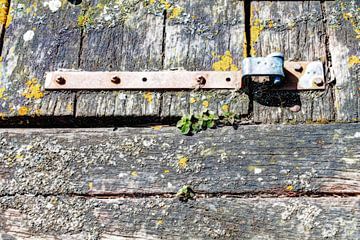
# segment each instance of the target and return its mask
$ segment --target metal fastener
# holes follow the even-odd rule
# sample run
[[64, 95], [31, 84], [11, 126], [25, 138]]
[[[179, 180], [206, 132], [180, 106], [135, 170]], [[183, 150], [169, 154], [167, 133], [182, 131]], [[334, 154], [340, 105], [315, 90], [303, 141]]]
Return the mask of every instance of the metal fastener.
[[59, 75], [56, 79], [56, 83], [58, 83], [60, 85], [65, 85], [66, 83], [66, 81], [64, 77], [60, 76]]
[[294, 70], [298, 72], [302, 72], [303, 71], [303, 67], [299, 64], [295, 64], [294, 66]]
[[200, 75], [196, 77], [196, 80], [199, 85], [205, 85], [206, 84], [206, 80], [204, 76]]
[[116, 84], [120, 84], [121, 80], [118, 76], [114, 76], [111, 80], [112, 83]]
[[318, 86], [322, 86], [323, 84], [324, 83], [322, 78], [316, 77], [318, 78], [316, 78], [312, 81]]

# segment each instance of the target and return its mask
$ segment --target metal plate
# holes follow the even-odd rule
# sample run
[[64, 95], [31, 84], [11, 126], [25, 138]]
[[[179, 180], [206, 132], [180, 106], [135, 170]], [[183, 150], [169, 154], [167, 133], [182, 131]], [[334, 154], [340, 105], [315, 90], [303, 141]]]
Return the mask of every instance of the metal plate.
[[[159, 89], [203, 89], [239, 89], [243, 87], [241, 71], [233, 72], [205, 71], [175, 71], [153, 72], [94, 72], [72, 71], [47, 72], [45, 86], [45, 90], [107, 90], [134, 89], [143, 90], [150, 89], [154, 90]], [[285, 78], [284, 83], [281, 87], [271, 88], [274, 90], [321, 90], [325, 89], [325, 82], [323, 64], [319, 61], [313, 62], [285, 62], [284, 66]], [[252, 77], [253, 81], [261, 83], [268, 81], [267, 77]]]
[[228, 89], [241, 88], [241, 72], [227, 72], [205, 71], [194, 72], [184, 71], [147, 72], [83, 72], [79, 71], [75, 72], [65, 72], [59, 71], [47, 73], [45, 85], [45, 89], [52, 90], [59, 90], [64, 89], [73, 90], [98, 89], [102, 90], [111, 89], [171, 89]]
[[[325, 90], [325, 82], [323, 62], [319, 61], [315, 61], [313, 62], [285, 62], [284, 65], [285, 79], [284, 84], [280, 87], [273, 87], [272, 90]], [[265, 77], [254, 77], [253, 81], [257, 82], [262, 83], [269, 81], [269, 79]]]

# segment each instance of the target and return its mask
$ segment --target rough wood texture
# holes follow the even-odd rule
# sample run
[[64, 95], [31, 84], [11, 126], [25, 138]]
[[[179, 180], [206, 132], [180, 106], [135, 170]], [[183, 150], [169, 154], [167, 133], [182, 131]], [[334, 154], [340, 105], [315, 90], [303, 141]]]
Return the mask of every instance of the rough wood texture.
[[175, 198], [117, 199], [91, 199], [72, 197], [51, 196], [47, 197], [16, 196], [0, 198], [0, 236], [4, 239], [27, 239], [31, 237], [38, 239], [181, 239], [296, 239], [338, 239], [355, 240], [360, 238], [360, 213], [358, 197], [342, 198], [274, 198], [256, 199], [226, 198], [200, 198], [184, 203]]
[[326, 25], [329, 37], [329, 50], [333, 72], [331, 78], [336, 83], [334, 96], [335, 100], [335, 106], [336, 120], [342, 122], [359, 121], [360, 111], [360, 100], [359, 96], [360, 90], [360, 47], [359, 43], [360, 35], [360, 1], [337, 1], [335, 2], [325, 2], [326, 21]]
[[240, 126], [238, 130], [227, 128], [210, 130], [192, 137], [181, 136], [177, 128], [147, 129], [126, 128], [114, 131], [101, 129], [95, 130], [18, 130], [6, 129], [0, 130], [0, 184], [0, 194], [55, 194], [141, 194], [176, 193], [181, 186], [188, 184], [192, 186], [199, 192], [214, 194], [219, 193], [252, 194], [265, 193], [279, 195], [286, 194], [339, 194], [344, 193], [353, 194], [360, 193], [360, 166], [359, 155], [360, 133], [358, 124], [346, 124], [342, 125], [274, 126]]
[[[326, 33], [323, 22], [323, 15], [320, 1], [280, 1], [276, 2], [264, 1], [253, 1], [251, 4], [251, 55], [264, 56], [276, 51], [280, 51], [284, 53], [287, 60], [310, 60], [326, 59]], [[263, 123], [296, 122], [326, 122], [334, 120], [334, 114], [332, 94], [331, 89], [328, 87], [327, 91], [286, 92], [286, 91], [281, 92], [268, 91], [260, 84], [254, 84], [253, 88], [254, 112], [254, 121]], [[295, 113], [289, 109], [295, 105], [301, 106], [301, 110]]]
[[[12, 0], [11, 11], [12, 20], [5, 34], [1, 79], [0, 112], [2, 117], [21, 117], [31, 121], [30, 116], [37, 117], [72, 117], [84, 118], [89, 117], [149, 117], [157, 121], [161, 118], [178, 118], [185, 113], [201, 111], [206, 105], [221, 115], [220, 107], [226, 104], [239, 115], [248, 115], [249, 100], [245, 94], [227, 91], [186, 93], [182, 92], [173, 92], [169, 93], [132, 91], [94, 92], [43, 92], [44, 72], [62, 68], [98, 71], [121, 70], [126, 71], [167, 70], [175, 68], [188, 69], [211, 70], [213, 63], [218, 62], [216, 66], [223, 70], [238, 66], [242, 56], [244, 26], [242, 1], [235, 2], [228, 0], [213, 0], [211, 5], [208, 1], [199, 1], [192, 3], [185, 1], [149, 1], [129, 0], [123, 1], [121, 5], [116, 1], [98, 0], [87, 0], [78, 5], [71, 4], [66, 1], [37, 1]], [[203, 10], [197, 13], [196, 8]], [[186, 101], [182, 98], [185, 94]]]

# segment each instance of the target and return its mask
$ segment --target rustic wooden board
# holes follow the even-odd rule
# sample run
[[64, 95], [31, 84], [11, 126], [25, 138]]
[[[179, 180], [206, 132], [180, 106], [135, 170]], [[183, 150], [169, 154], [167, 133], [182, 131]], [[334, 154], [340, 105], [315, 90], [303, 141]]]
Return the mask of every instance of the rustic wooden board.
[[247, 195], [263, 193], [276, 195], [323, 194], [360, 194], [360, 148], [359, 124], [330, 125], [266, 126], [241, 126], [236, 130], [226, 127], [201, 133], [191, 137], [182, 136], [178, 129], [170, 127], [159, 128], [124, 128], [114, 131], [110, 129], [88, 129], [78, 130], [67, 129], [30, 130], [0, 129], [0, 195], [19, 194], [85, 194], [102, 195], [176, 193], [181, 186], [189, 184], [198, 192], [213, 194], [228, 193]]
[[337, 1], [335, 2], [325, 2], [324, 7], [326, 14], [326, 25], [329, 37], [329, 53], [331, 57], [331, 62], [333, 70], [331, 78], [336, 84], [334, 96], [335, 100], [335, 106], [336, 120], [340, 122], [354, 122], [359, 121], [360, 111], [360, 84], [360, 47], [359, 43], [360, 35], [360, 1]]
[[[265, 56], [276, 51], [280, 51], [284, 53], [287, 60], [326, 60], [327, 52], [326, 39], [326, 31], [323, 22], [324, 14], [321, 7], [320, 1], [252, 1], [251, 6], [251, 17], [250, 21], [251, 27], [251, 50], [250, 52], [252, 56]], [[254, 84], [253, 89], [253, 98], [254, 102], [253, 106], [254, 121], [259, 123], [304, 122], [326, 122], [334, 120], [334, 114], [332, 92], [331, 87], [328, 87], [327, 91], [313, 91], [291, 92], [281, 91], [277, 92], [271, 91], [267, 91], [262, 84]], [[289, 109], [296, 105], [302, 106], [300, 112], [293, 112]]]
[[80, 30], [77, 26], [77, 18], [80, 9], [69, 4], [62, 5], [60, 8], [47, 4], [43, 1], [37, 0], [33, 1], [13, 0], [11, 4], [10, 12], [11, 20], [5, 34], [3, 46], [1, 68], [1, 83], [0, 112], [3, 117], [50, 116], [54, 115], [61, 116], [73, 116], [73, 110], [74, 94], [69, 92], [46, 94], [42, 89], [45, 72], [54, 70], [60, 68], [77, 68], [78, 54], [80, 43]]
[[57, 196], [14, 196], [14, 197], [0, 197], [0, 236], [4, 239], [27, 239], [31, 237], [39, 239], [167, 239], [331, 239], [357, 240], [360, 236], [360, 211], [359, 207], [360, 201], [358, 197], [342, 198], [327, 197], [321, 198], [254, 198], [250, 199], [234, 198], [199, 198], [186, 202], [181, 202], [175, 198], [159, 198], [155, 197], [134, 199], [121, 198], [115, 199], [101, 199]]
[[[192, 3], [185, 1], [170, 2], [166, 1], [153, 1], [125, 0], [120, 6], [117, 1], [98, 0], [84, 1], [76, 6], [65, 1], [36, 1], [12, 0], [10, 13], [12, 20], [5, 34], [4, 40], [3, 61], [1, 65], [1, 84], [0, 111], [2, 118], [10, 117], [17, 120], [24, 120], [35, 122], [42, 117], [52, 119], [55, 123], [57, 119], [67, 119], [68, 124], [74, 122], [74, 117], [83, 118], [113, 117], [113, 122], [122, 117], [143, 117], [157, 121], [174, 117], [179, 118], [185, 113], [202, 111], [203, 108], [209, 108], [221, 114], [221, 107], [225, 105], [240, 115], [248, 114], [249, 100], [245, 94], [230, 91], [210, 92], [173, 92], [169, 93], [136, 91], [111, 91], [103, 92], [91, 91], [74, 93], [61, 91], [43, 92], [44, 75], [46, 71], [53, 71], [60, 68], [96, 71], [108, 71], [112, 70], [125, 71], [171, 70], [175, 68], [186, 69], [213, 70], [212, 64], [223, 70], [238, 67], [242, 57], [244, 28], [243, 5], [241, 1], [234, 2], [229, 0], [213, 0], [211, 5], [208, 1], [199, 1]], [[198, 12], [194, 9], [201, 7], [202, 11]], [[183, 102], [183, 94], [188, 101]]]

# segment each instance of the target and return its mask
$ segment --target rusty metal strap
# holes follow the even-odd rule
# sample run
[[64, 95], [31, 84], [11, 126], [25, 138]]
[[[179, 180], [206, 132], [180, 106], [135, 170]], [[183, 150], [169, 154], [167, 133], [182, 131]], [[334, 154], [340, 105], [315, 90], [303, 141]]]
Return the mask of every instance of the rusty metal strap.
[[[204, 71], [172, 71], [150, 72], [96, 72], [74, 71], [58, 71], [46, 73], [45, 90], [118, 90], [122, 89], [127, 90], [135, 89], [139, 90], [174, 89], [184, 90], [197, 89], [240, 89], [244, 87], [241, 71], [234, 72]], [[284, 67], [285, 79], [283, 85], [275, 89], [279, 90], [308, 90], [324, 89], [324, 77], [321, 62], [285, 62]], [[250, 76], [255, 82], [257, 76]]]

